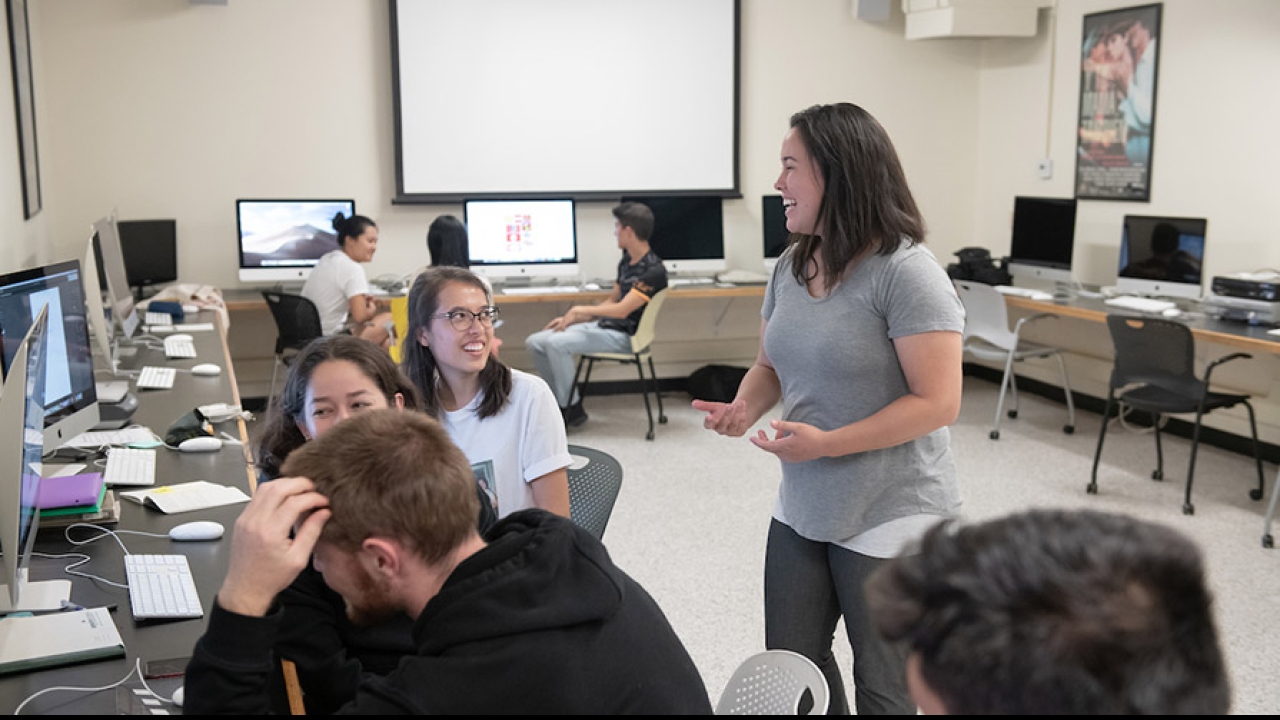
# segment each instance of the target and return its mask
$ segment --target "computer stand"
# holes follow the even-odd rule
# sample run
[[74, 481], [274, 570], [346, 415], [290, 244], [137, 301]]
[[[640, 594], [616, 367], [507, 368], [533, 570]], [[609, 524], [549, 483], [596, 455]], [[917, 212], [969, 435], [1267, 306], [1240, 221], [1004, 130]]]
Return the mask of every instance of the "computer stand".
[[6, 585], [0, 585], [0, 615], [18, 612], [46, 612], [63, 610], [70, 602], [71, 582], [67, 580], [55, 580], [35, 582], [25, 581], [26, 568], [19, 572], [23, 576], [20, 585], [19, 604], [15, 607], [10, 602], [10, 588]]

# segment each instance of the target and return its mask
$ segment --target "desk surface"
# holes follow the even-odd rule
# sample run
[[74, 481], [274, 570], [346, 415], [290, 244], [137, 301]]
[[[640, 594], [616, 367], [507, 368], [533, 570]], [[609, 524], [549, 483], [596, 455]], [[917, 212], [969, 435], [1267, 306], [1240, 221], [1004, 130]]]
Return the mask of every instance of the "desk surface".
[[[226, 572], [234, 523], [245, 505], [241, 504], [175, 515], [168, 515], [119, 499], [122, 516], [115, 529], [165, 534], [170, 527], [194, 520], [215, 520], [227, 529], [219, 541], [178, 543], [165, 538], [125, 534], [118, 536], [131, 553], [180, 554], [187, 556], [206, 615], [205, 619], [136, 624], [130, 613], [128, 591], [84, 578], [64, 575], [63, 569], [70, 561], [33, 558], [30, 571], [32, 580], [67, 578], [72, 581], [71, 601], [87, 607], [117, 605], [112, 615], [126, 646], [127, 657], [0, 677], [0, 710], [11, 713], [21, 701], [40, 690], [53, 686], [100, 687], [122, 680], [134, 667], [135, 659], [152, 660], [189, 657], [206, 624], [207, 615]], [[150, 365], [189, 368], [201, 362], [215, 362], [225, 370], [218, 377], [201, 377], [179, 371], [172, 390], [134, 390], [140, 401], [133, 420], [162, 434], [174, 420], [198, 406], [218, 402], [239, 405], [240, 399], [222, 331], [191, 333], [199, 358], [167, 361], [161, 349], [138, 345], [136, 355], [120, 359], [124, 370]], [[220, 424], [217, 429], [239, 438], [244, 445], [228, 444], [215, 453], [186, 454], [161, 448], [157, 449], [157, 486], [199, 480], [231, 485], [250, 493], [253, 478], [245, 424], [239, 420]], [[76, 548], [67, 543], [61, 528], [41, 529], [35, 546], [38, 553], [79, 552], [92, 558], [78, 570], [124, 583], [123, 550], [110, 537]], [[51, 692], [30, 702], [23, 713], [116, 714], [115, 690], [92, 693]], [[147, 681], [159, 692], [172, 692], [180, 680]], [[198, 322], [218, 322], [215, 312], [202, 312]], [[76, 539], [88, 539], [93, 531], [72, 531]], [[130, 689], [142, 687], [135, 677], [124, 685]]]
[[[1190, 327], [1197, 340], [1215, 343], [1247, 351], [1280, 354], [1280, 336], [1266, 334], [1271, 328], [1215, 318], [1197, 310], [1186, 312], [1173, 319]], [[1107, 305], [1102, 298], [1075, 297], [1065, 300], [1038, 300], [1012, 295], [1005, 295], [1006, 302], [1009, 306], [1037, 312], [1051, 312], [1063, 317], [1070, 317], [1104, 324], [1108, 314], [1142, 314]], [[1163, 318], [1157, 314], [1148, 314], [1154, 318]]]

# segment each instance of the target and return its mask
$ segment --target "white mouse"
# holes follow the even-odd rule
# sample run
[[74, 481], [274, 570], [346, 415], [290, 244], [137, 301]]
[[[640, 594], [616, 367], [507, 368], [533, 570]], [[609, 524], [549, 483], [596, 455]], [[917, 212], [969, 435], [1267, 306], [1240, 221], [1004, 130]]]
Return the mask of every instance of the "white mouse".
[[221, 369], [219, 365], [211, 363], [203, 363], [195, 365], [191, 368], [191, 372], [195, 375], [200, 376], [216, 376], [221, 373]]
[[182, 307], [183, 311], [188, 314], [200, 312], [200, 306], [193, 304], [183, 304]]
[[591, 291], [597, 291], [601, 289], [599, 284], [595, 283], [586, 283], [583, 287], [584, 290]]
[[184, 702], [184, 686], [179, 686], [174, 692], [170, 701], [177, 707], [182, 707]]
[[182, 441], [178, 446], [179, 450], [185, 452], [210, 452], [219, 450], [222, 446], [222, 440], [216, 437], [204, 436], [199, 436]]
[[169, 538], [176, 541], [199, 541], [216, 540], [222, 537], [225, 531], [224, 526], [214, 521], [194, 521], [175, 526], [169, 530]]
[[1177, 308], [1169, 308], [1162, 311], [1161, 313], [1164, 317], [1168, 317], [1172, 318], [1181, 315], [1181, 311]]
[[176, 340], [193, 341], [193, 337], [189, 334], [181, 333], [175, 333], [168, 336], [170, 338]]

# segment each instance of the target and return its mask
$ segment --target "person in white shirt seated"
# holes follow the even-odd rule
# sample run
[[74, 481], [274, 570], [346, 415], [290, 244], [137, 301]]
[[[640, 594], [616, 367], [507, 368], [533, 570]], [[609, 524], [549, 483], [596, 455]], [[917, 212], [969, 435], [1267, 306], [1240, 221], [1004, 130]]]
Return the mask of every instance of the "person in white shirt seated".
[[345, 216], [339, 212], [333, 219], [332, 225], [337, 235], [339, 247], [321, 257], [309, 276], [301, 293], [317, 307], [324, 334], [330, 335], [345, 331], [386, 347], [390, 347], [394, 323], [388, 307], [371, 296], [367, 279], [359, 264], [370, 262], [376, 250], [378, 239], [378, 228], [372, 220], [362, 215]]

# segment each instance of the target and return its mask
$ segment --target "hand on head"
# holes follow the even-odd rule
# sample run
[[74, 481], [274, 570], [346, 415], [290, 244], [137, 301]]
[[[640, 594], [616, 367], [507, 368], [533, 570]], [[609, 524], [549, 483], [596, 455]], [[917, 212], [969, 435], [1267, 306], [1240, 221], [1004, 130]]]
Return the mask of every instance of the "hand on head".
[[280, 479], [261, 485], [236, 522], [228, 573], [218, 596], [219, 603], [226, 609], [244, 615], [265, 615], [276, 595], [288, 586], [307, 565], [322, 528], [330, 516], [327, 498], [316, 492], [310, 480], [295, 477]]

